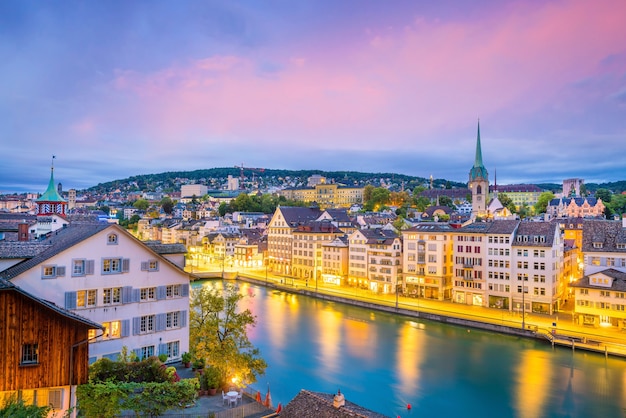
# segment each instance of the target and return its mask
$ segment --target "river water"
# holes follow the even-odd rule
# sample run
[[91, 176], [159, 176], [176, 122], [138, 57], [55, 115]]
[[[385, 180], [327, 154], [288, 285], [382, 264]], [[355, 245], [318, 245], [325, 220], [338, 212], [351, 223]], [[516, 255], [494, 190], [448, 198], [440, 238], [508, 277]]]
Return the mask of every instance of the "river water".
[[335, 394], [339, 388], [349, 401], [391, 417], [520, 417], [527, 418], [550, 417], [624, 417], [626, 409], [626, 360], [558, 347], [554, 348], [544, 342], [393, 315], [240, 283], [240, 292], [254, 297], [245, 298], [241, 306], [250, 308], [257, 318], [257, 326], [249, 330], [249, 337], [268, 364], [267, 372], [251, 387], [265, 394], [269, 384], [274, 405], [287, 403], [302, 389]]

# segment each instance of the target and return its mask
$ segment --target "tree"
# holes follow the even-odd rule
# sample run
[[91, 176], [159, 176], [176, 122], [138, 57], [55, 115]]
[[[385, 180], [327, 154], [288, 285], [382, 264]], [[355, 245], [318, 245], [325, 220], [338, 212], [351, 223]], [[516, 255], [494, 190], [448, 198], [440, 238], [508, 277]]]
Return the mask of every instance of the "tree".
[[368, 203], [371, 199], [372, 197], [372, 193], [375, 187], [369, 184], [365, 186], [363, 190], [363, 201], [364, 205]]
[[149, 202], [145, 199], [137, 199], [133, 204], [133, 205], [136, 209], [144, 211], [150, 206]]
[[608, 189], [600, 188], [596, 190], [595, 195], [596, 199], [601, 199], [604, 204], [606, 205], [611, 201], [612, 195], [611, 197], [611, 193]]
[[375, 211], [379, 210], [383, 207], [388, 204], [390, 200], [390, 196], [391, 192], [387, 189], [383, 187], [379, 187], [373, 189], [371, 193], [371, 197], [368, 201], [364, 203], [364, 209], [367, 211]]
[[454, 208], [455, 207], [453, 201], [450, 197], [443, 195], [444, 196], [439, 196], [438, 201], [439, 199], [439, 205], [441, 206], [445, 206], [450, 208]]
[[609, 206], [613, 213], [622, 214], [626, 212], [626, 195], [621, 194], [617, 194], [612, 196], [611, 200], [607, 206]]
[[512, 213], [517, 213], [517, 209], [516, 206], [510, 197], [504, 193], [498, 193], [498, 198], [501, 204], [508, 209]]
[[537, 202], [534, 206], [536, 214], [545, 213], [548, 205], [551, 200], [555, 198], [554, 194], [551, 192], [542, 192], [538, 198]]
[[161, 209], [162, 207], [163, 212], [169, 215], [173, 213], [174, 204], [171, 198], [166, 196], [160, 201]]
[[215, 367], [220, 371], [223, 381], [237, 378], [245, 385], [256, 382], [258, 376], [263, 375], [267, 366], [266, 362], [261, 358], [259, 350], [252, 345], [247, 335], [247, 327], [256, 325], [256, 318], [249, 309], [238, 311], [238, 304], [244, 297], [233, 284], [224, 283], [223, 288], [215, 287], [203, 287], [193, 291], [190, 312], [190, 344], [192, 352], [195, 358], [205, 360], [206, 364]]

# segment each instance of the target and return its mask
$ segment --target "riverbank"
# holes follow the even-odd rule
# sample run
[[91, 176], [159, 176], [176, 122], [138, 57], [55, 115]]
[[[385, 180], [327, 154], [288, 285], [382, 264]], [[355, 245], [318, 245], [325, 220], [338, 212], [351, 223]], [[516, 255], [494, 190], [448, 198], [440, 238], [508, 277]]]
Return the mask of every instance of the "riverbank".
[[[391, 296], [373, 298], [365, 292], [354, 292], [350, 289], [330, 289], [326, 287], [313, 288], [298, 282], [284, 280], [285, 278], [266, 276], [262, 278], [255, 274], [239, 273], [229, 275], [229, 279], [237, 280], [321, 299], [405, 316], [418, 319], [425, 319], [463, 327], [479, 329], [527, 338], [538, 339], [554, 346], [566, 347], [573, 350], [583, 350], [607, 356], [626, 357], [626, 338], [620, 331], [584, 327], [576, 324], [566, 318], [553, 317], [527, 314], [522, 318], [510, 313], [488, 308], [456, 304], [449, 302], [417, 300], [410, 298]], [[197, 278], [220, 278], [207, 274]]]

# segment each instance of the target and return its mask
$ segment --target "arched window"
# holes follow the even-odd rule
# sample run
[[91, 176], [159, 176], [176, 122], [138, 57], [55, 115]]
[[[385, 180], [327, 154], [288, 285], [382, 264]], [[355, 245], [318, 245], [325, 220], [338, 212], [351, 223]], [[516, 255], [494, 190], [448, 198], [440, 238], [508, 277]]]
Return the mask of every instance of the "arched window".
[[482, 194], [482, 187], [479, 185], [478, 184], [476, 191], [477, 189], [477, 194]]

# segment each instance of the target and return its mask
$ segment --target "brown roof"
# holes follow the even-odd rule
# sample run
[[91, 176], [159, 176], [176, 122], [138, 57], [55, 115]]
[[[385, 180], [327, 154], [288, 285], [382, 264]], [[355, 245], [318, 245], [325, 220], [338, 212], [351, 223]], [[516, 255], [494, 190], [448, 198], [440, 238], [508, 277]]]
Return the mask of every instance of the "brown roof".
[[333, 407], [333, 402], [335, 394], [308, 391], [303, 389], [284, 407], [280, 414], [280, 418], [342, 418], [346, 417], [367, 418], [388, 418], [388, 416], [367, 409], [351, 402], [346, 399], [345, 405], [338, 408]]

